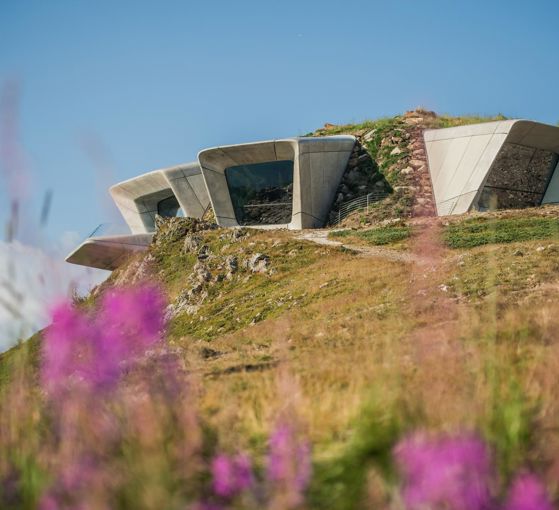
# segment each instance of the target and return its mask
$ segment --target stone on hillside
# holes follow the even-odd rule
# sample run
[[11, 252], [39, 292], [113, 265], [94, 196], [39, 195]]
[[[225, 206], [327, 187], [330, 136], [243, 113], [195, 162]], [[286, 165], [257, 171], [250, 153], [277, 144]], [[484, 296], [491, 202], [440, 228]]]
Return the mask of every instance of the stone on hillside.
[[230, 280], [232, 279], [234, 274], [238, 271], [238, 261], [237, 257], [231, 255], [225, 258], [225, 267], [227, 271], [226, 275], [225, 276], [226, 279]]
[[256, 253], [250, 257], [246, 262], [246, 266], [251, 272], [256, 273], [264, 273], [268, 271], [270, 260], [269, 256], [261, 253]]
[[200, 248], [197, 255], [198, 260], [204, 260], [208, 259], [211, 253], [210, 248], [206, 245], [204, 245], [200, 247]]
[[200, 237], [195, 235], [189, 234], [190, 235], [186, 235], [183, 246], [183, 252], [186, 253], [195, 252], [200, 246], [202, 241]]
[[395, 147], [390, 153], [392, 156], [401, 154], [403, 152], [399, 147]]
[[241, 239], [246, 236], [248, 232], [246, 228], [234, 228], [231, 233], [230, 237], [233, 242], [237, 241]]
[[194, 279], [201, 283], [206, 282], [210, 280], [212, 276], [206, 265], [198, 261], [193, 268], [193, 275]]
[[363, 135], [363, 140], [366, 142], [368, 142], [372, 140], [376, 132], [376, 129], [374, 129], [370, 131]]
[[403, 169], [402, 169], [400, 173], [406, 175], [413, 173], [413, 168], [408, 166]]
[[160, 216], [156, 214], [155, 219], [155, 229], [156, 231], [153, 242], [158, 245], [165, 241], [169, 242], [173, 242], [184, 237], [189, 233], [193, 233], [210, 230], [217, 228], [217, 225], [208, 221], [191, 218], [172, 217], [172, 218]]

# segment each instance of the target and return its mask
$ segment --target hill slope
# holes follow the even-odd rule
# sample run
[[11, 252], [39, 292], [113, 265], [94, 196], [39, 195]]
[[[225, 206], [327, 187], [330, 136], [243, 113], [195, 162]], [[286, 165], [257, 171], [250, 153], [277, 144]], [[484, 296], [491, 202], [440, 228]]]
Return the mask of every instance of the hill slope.
[[[198, 381], [200, 412], [225, 447], [262, 452], [272, 417], [283, 407], [295, 404], [313, 445], [316, 476], [310, 491], [313, 508], [350, 508], [382, 499], [387, 489], [371, 490], [371, 477], [381, 476], [383, 488], [393, 482], [383, 468], [397, 439], [414, 428], [438, 431], [477, 430], [491, 443], [505, 481], [520, 467], [530, 465], [550, 481], [556, 474], [559, 439], [557, 432], [559, 382], [554, 374], [559, 362], [558, 326], [559, 262], [559, 207], [437, 218], [414, 214], [415, 203], [406, 190], [369, 213], [358, 212], [344, 222], [345, 230], [303, 235], [297, 232], [215, 228], [211, 223], [185, 219], [160, 220], [154, 241], [147, 252], [133, 258], [77, 306], [94, 309], [99, 296], [114, 286], [133, 285], [145, 279], [158, 281], [168, 297], [168, 338]], [[392, 190], [401, 185], [399, 168], [409, 163], [410, 153], [394, 161], [381, 159], [377, 150], [394, 152], [386, 140], [402, 129], [402, 118], [363, 125], [329, 128], [328, 133], [384, 130], [382, 138], [367, 149], [376, 155], [374, 171], [382, 173]], [[4, 370], [18, 350], [2, 358]], [[452, 123], [451, 119], [432, 118], [429, 122]]]

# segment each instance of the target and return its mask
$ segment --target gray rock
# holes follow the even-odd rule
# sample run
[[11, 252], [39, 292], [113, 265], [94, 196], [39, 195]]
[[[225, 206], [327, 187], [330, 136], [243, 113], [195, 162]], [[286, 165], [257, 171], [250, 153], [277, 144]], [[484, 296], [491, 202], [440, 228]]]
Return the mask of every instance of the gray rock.
[[234, 273], [238, 270], [238, 260], [236, 256], [231, 255], [226, 257], [225, 262], [225, 266], [226, 268], [229, 272]]
[[197, 257], [199, 261], [209, 258], [209, 257], [211, 253], [209, 247], [206, 245], [202, 245], [199, 249]]
[[247, 261], [247, 267], [251, 272], [256, 273], [266, 273], [269, 268], [270, 260], [269, 256], [261, 253], [256, 253], [250, 257]]
[[183, 248], [183, 253], [188, 253], [195, 252], [200, 246], [202, 241], [200, 237], [192, 234], [186, 236], [184, 241]]
[[243, 228], [236, 228], [232, 230], [230, 237], [233, 242], [241, 239], [247, 235], [247, 229]]
[[198, 261], [193, 268], [193, 280], [200, 282], [205, 282], [210, 281], [212, 276], [206, 265]]

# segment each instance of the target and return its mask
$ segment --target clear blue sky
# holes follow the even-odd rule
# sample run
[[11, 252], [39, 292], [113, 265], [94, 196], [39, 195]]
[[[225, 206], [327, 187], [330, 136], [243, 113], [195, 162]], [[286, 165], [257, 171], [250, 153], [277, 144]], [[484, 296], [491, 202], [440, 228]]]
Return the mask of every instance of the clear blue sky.
[[[103, 195], [108, 184], [160, 167], [193, 160], [201, 147], [302, 134], [329, 122], [342, 123], [395, 114], [420, 105], [448, 114], [503, 114], [556, 124], [559, 119], [559, 2], [555, 0], [369, 0], [349, 2], [321, 0], [275, 1], [230, 0], [162, 1], [0, 0], [0, 84], [15, 79], [21, 85], [20, 138], [32, 177], [32, 196], [37, 204], [48, 187], [55, 192], [47, 233], [53, 239], [73, 230], [85, 236], [95, 225], [112, 216]], [[4, 222], [8, 213], [5, 189], [0, 190], [0, 221]], [[28, 208], [38, 216], [38, 206]]]

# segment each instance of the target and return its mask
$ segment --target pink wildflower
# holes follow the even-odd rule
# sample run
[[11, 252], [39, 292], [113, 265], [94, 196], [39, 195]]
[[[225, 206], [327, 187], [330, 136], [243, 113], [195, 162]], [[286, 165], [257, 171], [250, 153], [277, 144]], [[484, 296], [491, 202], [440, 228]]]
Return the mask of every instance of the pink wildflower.
[[43, 351], [42, 376], [45, 387], [51, 392], [66, 388], [73, 382], [88, 387], [109, 387], [119, 378], [126, 363], [141, 355], [160, 339], [160, 332], [163, 326], [163, 300], [160, 293], [154, 287], [140, 287], [109, 292], [103, 299], [96, 318], [89, 317], [85, 312], [74, 309], [68, 304], [63, 304], [54, 310], [52, 324], [46, 332]]
[[486, 510], [490, 504], [490, 495], [489, 484], [492, 477], [490, 458], [485, 444], [474, 436], [464, 436], [434, 439], [429, 439], [422, 436], [414, 436], [401, 442], [396, 449], [396, 460], [404, 479], [403, 495], [405, 504], [409, 509], [444, 508], [455, 510]]
[[253, 479], [250, 459], [248, 456], [241, 454], [231, 457], [222, 454], [215, 457], [212, 463], [213, 485], [214, 492], [220, 497], [231, 498], [252, 486]]
[[285, 501], [288, 507], [295, 507], [303, 501], [303, 493], [307, 488], [311, 475], [311, 455], [310, 448], [307, 442], [300, 442], [293, 428], [286, 424], [280, 424], [270, 437], [270, 449], [268, 459], [268, 478], [286, 493]]
[[552, 510], [552, 505], [550, 501], [545, 488], [535, 475], [524, 474], [517, 477], [510, 488], [508, 497], [505, 506], [505, 510]]

